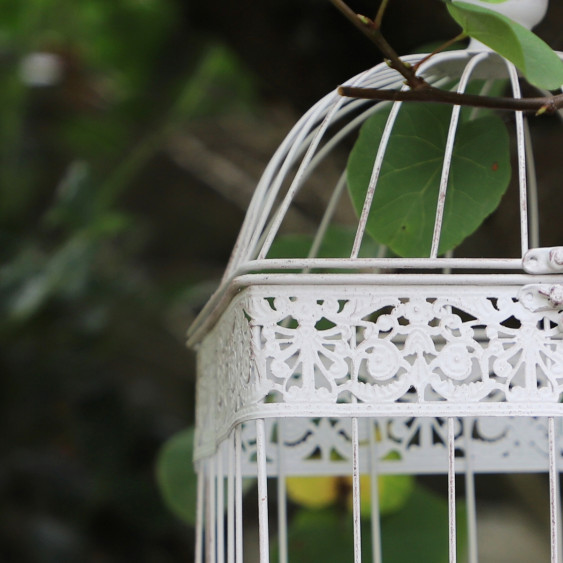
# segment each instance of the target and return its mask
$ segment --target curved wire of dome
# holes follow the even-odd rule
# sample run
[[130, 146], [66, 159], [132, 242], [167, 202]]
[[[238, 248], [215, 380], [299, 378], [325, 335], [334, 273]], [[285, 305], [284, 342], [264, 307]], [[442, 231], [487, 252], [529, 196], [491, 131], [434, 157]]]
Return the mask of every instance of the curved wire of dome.
[[[271, 260], [266, 263], [268, 253], [291, 204], [319, 163], [345, 138], [375, 112], [380, 110], [384, 104], [354, 99], [344, 99], [334, 92], [323, 98], [299, 121], [276, 152], [259, 183], [231, 261], [225, 275], [225, 280], [244, 272], [264, 269], [294, 269], [298, 264]], [[451, 82], [451, 77], [461, 65], [464, 69], [457, 90], [463, 93], [470, 78], [479, 78], [493, 70], [495, 78], [501, 78], [502, 69], [510, 80], [513, 96], [520, 99], [521, 93], [517, 72], [513, 65], [491, 53], [483, 52], [477, 54], [455, 51], [431, 59], [421, 67], [421, 74], [433, 85]], [[364, 269], [367, 264], [357, 261], [359, 247], [363, 239], [366, 217], [376, 185], [378, 168], [385, 154], [386, 143], [402, 104], [398, 102], [393, 105], [384, 137], [379, 149], [357, 234], [353, 250], [345, 262], [309, 262], [307, 267], [353, 268]], [[353, 86], [396, 89], [402, 87], [402, 78], [383, 63], [345, 83]], [[530, 178], [526, 178], [526, 157], [531, 158], [532, 154], [526, 154], [526, 135], [523, 113], [515, 112], [518, 155], [518, 170], [521, 199], [526, 202], [527, 187], [532, 191], [536, 183]], [[460, 107], [456, 106], [453, 111], [440, 189], [443, 194], [447, 186], [447, 175], [454, 143]], [[336, 132], [327, 142], [324, 138], [331, 124], [353, 113], [368, 103], [369, 107]], [[423, 263], [409, 259], [401, 260], [393, 259], [392, 266], [380, 260], [379, 268], [421, 267], [425, 264], [433, 269], [437, 266], [425, 258]], [[528, 241], [528, 222], [525, 217], [527, 205], [522, 204], [522, 256], [534, 242]], [[440, 205], [437, 209], [437, 218], [431, 258], [436, 258], [444, 200], [439, 198]], [[301, 159], [301, 163], [277, 209], [271, 211], [292, 169]], [[520, 264], [519, 260], [503, 261], [490, 266], [501, 268], [511, 268]], [[342, 191], [345, 179], [340, 179], [334, 192], [336, 198]], [[413, 64], [420, 60], [420, 55], [405, 57], [405, 61]], [[326, 210], [325, 217], [329, 218], [335, 207], [333, 202]], [[457, 259], [451, 266], [464, 267]], [[307, 260], [315, 260], [314, 253]], [[328, 224], [326, 218], [321, 226]], [[326, 142], [321, 148], [321, 140]], [[480, 69], [485, 64], [487, 69]]]
[[[281, 144], [263, 173], [250, 204], [240, 233], [219, 288], [200, 316], [204, 317], [240, 285], [232, 282], [241, 275], [262, 273], [271, 279], [273, 272], [299, 271], [303, 273], [347, 270], [363, 274], [392, 270], [447, 270], [456, 269], [494, 271], [522, 271], [524, 258], [529, 249], [539, 246], [537, 202], [537, 187], [532, 146], [527, 120], [522, 112], [514, 112], [520, 216], [520, 258], [475, 258], [453, 257], [453, 252], [439, 258], [438, 253], [449, 174], [461, 107], [453, 106], [443, 163], [430, 256], [413, 258], [385, 257], [385, 247], [380, 247], [377, 256], [360, 257], [360, 249], [365, 238], [366, 226], [388, 142], [401, 107], [401, 102], [382, 102], [342, 97], [334, 90], [316, 103], [296, 124]], [[329, 258], [318, 258], [319, 249], [347, 187], [346, 170], [341, 171], [317, 226], [307, 257], [269, 258], [273, 243], [279, 238], [281, 225], [310, 178], [320, 165], [374, 113], [391, 107], [379, 148], [374, 146], [374, 163], [361, 214], [356, 220], [353, 247], [348, 255]], [[493, 80], [508, 78], [512, 96], [517, 99], [522, 97], [518, 73], [514, 65], [492, 52], [460, 50], [438, 54], [421, 65], [419, 73], [429, 83], [438, 87], [447, 87], [464, 93], [471, 79], [485, 79], [484, 94]], [[406, 89], [402, 77], [384, 62], [348, 80], [344, 85], [383, 89]], [[417, 64], [425, 55], [411, 55], [403, 58], [406, 63]], [[200, 323], [196, 322], [189, 332], [197, 331]]]

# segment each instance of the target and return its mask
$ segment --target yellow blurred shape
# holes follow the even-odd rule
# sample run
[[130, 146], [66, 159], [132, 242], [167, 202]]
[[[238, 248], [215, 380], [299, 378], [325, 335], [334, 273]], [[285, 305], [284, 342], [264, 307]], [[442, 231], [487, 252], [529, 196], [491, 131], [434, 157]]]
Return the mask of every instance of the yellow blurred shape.
[[[333, 476], [324, 476], [308, 477], [289, 477], [285, 480], [288, 497], [294, 502], [303, 506], [316, 509], [323, 508], [336, 504], [339, 499], [350, 511], [352, 507], [352, 477], [348, 476], [337, 477]], [[397, 511], [405, 504], [413, 489], [414, 483], [412, 477], [403, 475], [383, 475], [378, 477], [378, 490], [379, 512], [383, 515]], [[371, 477], [367, 475], [360, 475], [360, 512], [363, 517], [368, 517], [371, 513]]]
[[320, 476], [316, 477], [290, 477], [286, 478], [286, 485], [287, 493], [290, 499], [298, 504], [311, 508], [323, 508], [331, 505], [335, 503], [338, 497], [338, 478], [331, 476]]

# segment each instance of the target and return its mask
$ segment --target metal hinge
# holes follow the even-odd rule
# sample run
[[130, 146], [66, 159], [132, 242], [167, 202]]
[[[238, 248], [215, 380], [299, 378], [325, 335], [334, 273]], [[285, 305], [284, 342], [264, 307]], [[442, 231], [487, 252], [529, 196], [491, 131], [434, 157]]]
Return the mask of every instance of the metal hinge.
[[563, 309], [563, 285], [557, 284], [531, 284], [522, 287], [518, 294], [518, 300], [525, 308], [533, 312], [545, 311], [554, 309], [559, 310]]
[[535, 248], [530, 250], [524, 255], [522, 264], [525, 271], [531, 274], [542, 274], [563, 273], [563, 247], [548, 247], [544, 248]]

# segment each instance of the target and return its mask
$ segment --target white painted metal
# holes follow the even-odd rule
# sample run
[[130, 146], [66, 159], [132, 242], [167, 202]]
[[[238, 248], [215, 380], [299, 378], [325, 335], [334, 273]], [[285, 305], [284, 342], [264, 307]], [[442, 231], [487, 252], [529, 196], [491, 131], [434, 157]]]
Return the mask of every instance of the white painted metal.
[[448, 460], [448, 501], [449, 523], [449, 563], [456, 563], [457, 557], [457, 536], [456, 513], [456, 496], [455, 478], [456, 474], [455, 465], [455, 422], [453, 418], [447, 418], [447, 438]]
[[228, 441], [228, 466], [227, 489], [227, 563], [235, 563], [235, 478], [235, 455], [234, 434], [232, 431]]
[[202, 468], [198, 473], [197, 499], [196, 504], [196, 527], [195, 534], [196, 538], [195, 547], [195, 563], [203, 563], [203, 540], [204, 502], [203, 498], [204, 494], [205, 474]]
[[[242, 563], [255, 546], [249, 545], [243, 555], [243, 479], [254, 479], [258, 502], [259, 561], [270, 561], [270, 545], [277, 544], [276, 561], [291, 563], [291, 542], [288, 535], [287, 477], [333, 475], [351, 479], [354, 562], [362, 561], [361, 475], [371, 476], [371, 561], [383, 563], [377, 478], [384, 474], [445, 475], [448, 483], [450, 562], [457, 558], [456, 475], [464, 475], [467, 515], [469, 563], [478, 562], [476, 474], [542, 472], [549, 476], [552, 562], [561, 561], [561, 508], [558, 476], [563, 449], [563, 247], [540, 248], [535, 173], [530, 132], [521, 113], [513, 113], [520, 219], [513, 232], [521, 238], [521, 257], [438, 257], [442, 215], [447, 197], [449, 167], [457, 130], [459, 109], [453, 108], [439, 192], [432, 249], [429, 258], [390, 258], [381, 247], [374, 256], [365, 257], [366, 227], [389, 138], [402, 104], [392, 104], [382, 142], [373, 151], [373, 170], [360, 218], [355, 218], [347, 201], [344, 159], [350, 141], [367, 118], [388, 105], [344, 98], [332, 92], [305, 114], [276, 152], [258, 185], [222, 283], [189, 332], [189, 344], [198, 349], [197, 418], [195, 456], [199, 477], [196, 561]], [[463, 92], [470, 79], [508, 78], [513, 96], [520, 97], [519, 78], [514, 67], [493, 53], [460, 51], [435, 56], [421, 66], [421, 73], [432, 83], [442, 85], [457, 80], [456, 88]], [[274, 258], [272, 252], [279, 238], [290, 229], [299, 198], [306, 196], [316, 175], [336, 162], [343, 163], [328, 180], [325, 202], [310, 230], [311, 244], [306, 258]], [[350, 85], [402, 89], [402, 79], [384, 64], [351, 79]], [[332, 226], [347, 221], [352, 233], [350, 248], [331, 258], [319, 257], [323, 241]], [[276, 542], [270, 542], [270, 530], [277, 530]], [[404, 58], [413, 64], [420, 55]]]
[[243, 563], [243, 509], [242, 505], [243, 501], [242, 482], [243, 471], [242, 470], [242, 450], [241, 427], [237, 425], [234, 432], [235, 444], [235, 559], [236, 563]]
[[467, 563], [477, 563], [478, 559], [477, 517], [475, 482], [475, 475], [473, 467], [473, 460], [474, 454], [471, 450], [471, 444], [472, 428], [475, 422], [474, 419], [469, 418], [464, 421], [463, 427], [465, 451], [466, 451], [465, 482], [466, 491], [465, 498], [467, 508], [466, 512], [467, 516], [468, 554]]
[[379, 176], [392, 130], [402, 104], [394, 103], [390, 112], [377, 153], [376, 159], [373, 168], [364, 203], [360, 217], [352, 251], [350, 258], [357, 259], [359, 254], [360, 248], [365, 232], [366, 226]]
[[382, 558], [381, 532], [379, 498], [379, 488], [378, 483], [379, 479], [378, 462], [379, 457], [378, 454], [377, 442], [374, 432], [369, 432], [369, 452], [370, 474], [370, 492], [371, 514], [370, 518], [371, 528], [371, 536], [372, 558], [372, 563], [382, 563]]
[[277, 490], [278, 516], [278, 535], [277, 539], [279, 547], [279, 563], [288, 563], [288, 548], [287, 525], [287, 507], [286, 484], [286, 477], [284, 468], [286, 459], [283, 453], [283, 444], [285, 440], [283, 432], [283, 425], [279, 423], [277, 427], [278, 433], [278, 467]]
[[560, 549], [559, 546], [559, 536], [558, 531], [560, 526], [559, 519], [559, 487], [558, 483], [559, 479], [559, 474], [557, 470], [557, 458], [554, 417], [550, 417], [548, 421], [549, 460], [550, 520], [551, 524], [550, 534], [551, 538], [551, 559], [552, 563], [557, 563]]
[[266, 465], [266, 446], [264, 426], [264, 419], [256, 419], [256, 435], [257, 473], [257, 479], [259, 522], [259, 543], [260, 563], [269, 563], [269, 529], [268, 506], [267, 476]]
[[[224, 485], [223, 462], [224, 457], [220, 451], [217, 460], [216, 493], [217, 510], [216, 515], [222, 515], [225, 513], [224, 502], [225, 496]], [[225, 526], [224, 518], [217, 517], [217, 563], [224, 563], [225, 559]], [[220, 450], [225, 448], [226, 442], [221, 444]]]
[[206, 561], [216, 561], [216, 528], [217, 524], [215, 498], [215, 485], [216, 475], [215, 468], [216, 456], [211, 456], [206, 463], [206, 472], [205, 477], [207, 490], [206, 515]]
[[[440, 238], [442, 227], [443, 216], [445, 207], [447, 190], [452, 159], [461, 108], [461, 106], [454, 106], [452, 113], [443, 162], [437, 206], [435, 217], [435, 221], [430, 258], [438, 258]], [[457, 90], [458, 93], [465, 93], [470, 78], [476, 66], [488, 57], [486, 53], [482, 53], [473, 57], [468, 63], [461, 76]]]
[[555, 247], [553, 248], [534, 248], [527, 252], [523, 259], [523, 267], [526, 272], [534, 274], [563, 273], [563, 247]]

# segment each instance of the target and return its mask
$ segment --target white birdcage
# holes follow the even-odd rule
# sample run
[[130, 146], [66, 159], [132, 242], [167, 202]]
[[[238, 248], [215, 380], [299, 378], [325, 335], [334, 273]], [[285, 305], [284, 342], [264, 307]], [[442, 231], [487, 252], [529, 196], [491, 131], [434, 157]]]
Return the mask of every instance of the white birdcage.
[[[379, 178], [395, 124], [405, 105], [344, 98], [334, 91], [304, 115], [280, 146], [260, 180], [220, 287], [189, 331], [189, 344], [197, 349], [198, 366], [195, 462], [199, 478], [196, 562], [247, 562], [244, 524], [252, 495], [243, 499], [243, 479], [257, 493], [259, 561], [270, 561], [271, 537], [276, 536], [276, 561], [289, 562], [287, 482], [290, 476], [342, 476], [351, 481], [354, 561], [362, 561], [361, 543], [370, 546], [370, 561], [382, 562], [377, 477], [388, 474], [443, 475], [449, 510], [449, 561], [456, 559], [456, 512], [462, 488], [467, 524], [467, 561], [478, 561], [475, 476], [482, 473], [545, 473], [550, 509], [551, 561], [561, 561], [559, 473], [563, 451], [563, 320], [563, 248], [542, 248], [539, 244], [533, 151], [526, 116], [520, 112], [507, 113], [515, 148], [513, 189], [518, 192], [520, 255], [488, 257], [439, 256], [439, 243], [448, 192], [448, 177], [460, 122], [460, 106], [451, 107], [439, 187], [436, 191], [430, 256], [415, 258], [388, 257], [381, 245], [374, 256], [366, 230]], [[519, 76], [513, 65], [490, 51], [475, 49], [437, 54], [422, 65], [418, 72], [430, 83], [463, 91], [476, 78], [485, 89], [491, 80], [506, 79], [513, 97], [521, 98]], [[361, 210], [356, 215], [346, 192], [346, 157], [361, 125], [381, 110], [389, 113], [379, 146], [373, 146], [373, 168]], [[404, 85], [398, 73], [382, 64], [350, 80], [348, 85], [399, 90]], [[288, 231], [312, 234], [306, 257], [283, 255], [283, 238]], [[332, 256], [318, 255], [327, 236], [344, 237], [340, 224], [354, 225], [348, 250], [333, 245]], [[370, 482], [370, 534], [361, 525], [361, 486]], [[413, 64], [422, 58], [418, 55], [403, 58]]]

